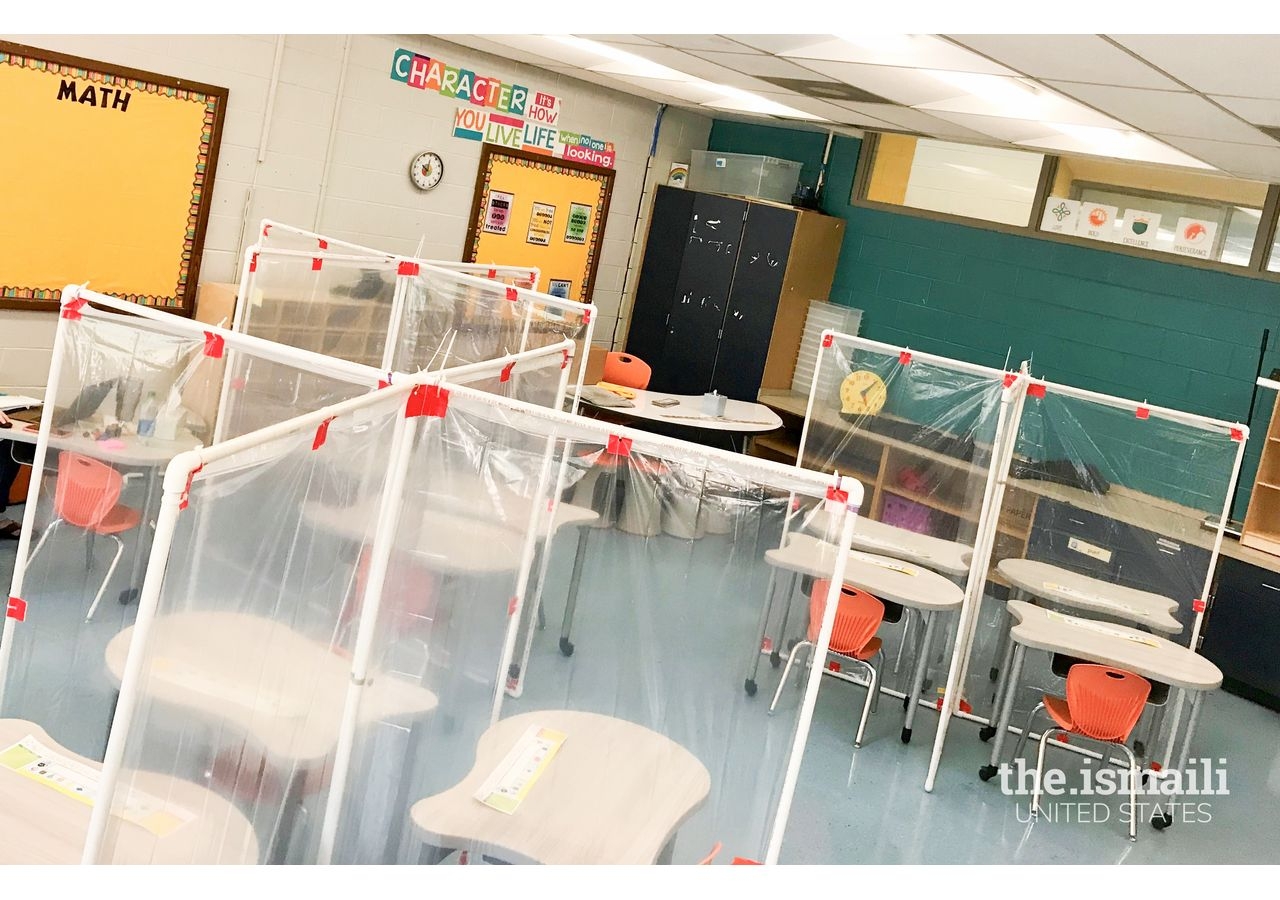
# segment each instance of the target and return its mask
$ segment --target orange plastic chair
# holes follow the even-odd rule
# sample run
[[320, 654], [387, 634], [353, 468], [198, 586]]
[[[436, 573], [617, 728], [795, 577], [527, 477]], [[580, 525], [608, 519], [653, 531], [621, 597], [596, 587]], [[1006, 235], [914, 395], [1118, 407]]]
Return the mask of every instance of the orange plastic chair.
[[1150, 682], [1138, 675], [1122, 669], [1097, 664], [1075, 664], [1067, 673], [1065, 699], [1045, 693], [1041, 702], [1031, 712], [1015, 753], [1020, 753], [1035, 713], [1043, 708], [1055, 725], [1045, 730], [1039, 742], [1031, 815], [1038, 816], [1042, 772], [1046, 746], [1052, 736], [1059, 733], [1074, 734], [1120, 747], [1128, 758], [1130, 767], [1130, 809], [1129, 838], [1136, 841], [1136, 797], [1139, 774], [1136, 758], [1126, 743], [1142, 714], [1151, 690]]
[[92, 565], [92, 536], [99, 535], [110, 537], [117, 545], [116, 553], [86, 616], [86, 622], [91, 621], [123, 552], [123, 542], [117, 535], [137, 527], [143, 518], [140, 510], [118, 504], [124, 479], [120, 473], [110, 466], [95, 459], [70, 452], [60, 453], [55, 489], [55, 519], [43, 535], [28, 560], [29, 565], [58, 526], [65, 523], [88, 532], [90, 540], [86, 562], [87, 567]]
[[[854, 743], [855, 747], [860, 747], [870, 711], [878, 694], [878, 672], [869, 662], [881, 651], [882, 642], [875, 634], [883, 620], [885, 611], [884, 604], [877, 598], [870, 594], [844, 584], [841, 589], [828, 651], [865, 668], [868, 673], [868, 689]], [[770, 707], [770, 713], [774, 711], [797, 654], [802, 647], [812, 647], [816, 645], [824, 615], [826, 598], [830, 585], [829, 580], [816, 580], [811, 590], [808, 629], [806, 640], [797, 643], [791, 650]]]
[[642, 390], [648, 387], [651, 376], [651, 367], [637, 357], [626, 353], [616, 352], [606, 353], [601, 380], [624, 387]]

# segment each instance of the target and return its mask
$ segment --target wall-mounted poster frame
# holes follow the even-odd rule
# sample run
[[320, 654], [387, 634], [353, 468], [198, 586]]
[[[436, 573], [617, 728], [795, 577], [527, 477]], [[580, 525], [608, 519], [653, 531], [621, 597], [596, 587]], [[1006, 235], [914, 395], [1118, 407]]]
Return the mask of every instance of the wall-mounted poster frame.
[[[538, 267], [547, 278], [569, 283], [574, 287], [569, 299], [590, 303], [602, 248], [615, 170], [513, 148], [484, 143], [481, 154], [466, 241], [466, 262], [501, 262], [505, 264]], [[539, 239], [546, 238], [546, 245], [529, 241], [531, 215], [536, 208], [556, 207], [558, 218], [573, 205], [590, 205], [590, 219], [583, 241], [567, 240], [568, 231], [557, 223], [546, 236], [540, 228]], [[502, 234], [484, 229], [491, 192], [513, 196], [509, 217], [515, 225]]]
[[11, 140], [0, 148], [0, 308], [57, 311], [63, 286], [87, 281], [95, 290], [181, 315], [192, 315], [229, 90], [220, 87], [0, 40], [0, 119], [14, 117], [17, 132], [29, 136], [29, 141]]

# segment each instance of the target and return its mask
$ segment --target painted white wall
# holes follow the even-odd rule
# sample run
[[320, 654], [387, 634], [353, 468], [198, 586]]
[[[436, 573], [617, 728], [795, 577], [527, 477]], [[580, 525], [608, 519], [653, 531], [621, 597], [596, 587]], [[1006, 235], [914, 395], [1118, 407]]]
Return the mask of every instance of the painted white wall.
[[[426, 36], [344, 35], [287, 36], [283, 39], [279, 81], [271, 104], [271, 77], [277, 50], [276, 36], [4, 36], [8, 39], [59, 52], [227, 87], [230, 91], [199, 280], [237, 282], [241, 250], [254, 240], [258, 220], [267, 217], [395, 252], [412, 253], [421, 242], [424, 256], [461, 259], [482, 144], [452, 137], [452, 115], [460, 102], [409, 87], [389, 77], [393, 52], [400, 47], [561, 97], [561, 126], [616, 143], [616, 176], [593, 298], [601, 311], [595, 340], [609, 344], [619, 315], [628, 263], [638, 268], [641, 253], [632, 246], [646, 234], [650, 187], [665, 180], [671, 161], [688, 161], [690, 149], [706, 147], [712, 119], [682, 110], [668, 109], [648, 181], [644, 174], [658, 104], [565, 76]], [[44, 384], [56, 318], [53, 313], [0, 311], [0, 389], [35, 390]], [[411, 186], [407, 173], [410, 159], [425, 148], [441, 154], [446, 174], [441, 186], [424, 194]], [[259, 162], [259, 146], [269, 104], [268, 137]], [[645, 220], [636, 229], [636, 215], [642, 209]]]

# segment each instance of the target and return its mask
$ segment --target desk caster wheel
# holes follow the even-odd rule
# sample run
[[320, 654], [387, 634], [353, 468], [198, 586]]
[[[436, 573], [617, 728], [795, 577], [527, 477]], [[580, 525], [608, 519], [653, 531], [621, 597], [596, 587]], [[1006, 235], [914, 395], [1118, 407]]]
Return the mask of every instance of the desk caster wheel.
[[129, 588], [121, 591], [118, 597], [118, 601], [120, 605], [124, 606], [136, 601], [140, 595], [140, 590], [136, 588]]
[[910, 704], [910, 697], [903, 697], [902, 703], [902, 707], [904, 712], [908, 711]]
[[1140, 740], [1134, 741], [1134, 751], [1136, 756], [1140, 758], [1146, 758], [1145, 747], [1145, 743]]
[[561, 652], [565, 657], [569, 657], [573, 655], [575, 647], [573, 643], [567, 638], [562, 637], [559, 642], [559, 647]]
[[985, 726], [979, 729], [978, 735], [981, 741], [986, 742], [990, 740], [996, 733], [997, 729], [993, 726]]
[[748, 696], [755, 696], [757, 692], [757, 684], [754, 679], [749, 678], [745, 680], [744, 687], [745, 691]]
[[1171, 813], [1163, 813], [1157, 812], [1153, 817], [1151, 823], [1153, 827], [1158, 831], [1162, 831], [1173, 825], [1173, 817]]
[[978, 771], [980, 779], [985, 782], [989, 781], [997, 774], [998, 770], [997, 766], [988, 764], [981, 767]]
[[905, 744], [909, 744], [911, 739], [912, 733], [912, 729], [903, 727], [901, 734], [901, 741]]
[[999, 671], [997, 667], [992, 667], [989, 671], [989, 680], [994, 682], [998, 679]]
[[508, 677], [514, 681], [518, 681], [520, 677], [520, 665], [517, 663], [513, 663], [509, 666]]
[[770, 663], [772, 668], [778, 668], [781, 663], [781, 657], [779, 652], [775, 650], [770, 653]]

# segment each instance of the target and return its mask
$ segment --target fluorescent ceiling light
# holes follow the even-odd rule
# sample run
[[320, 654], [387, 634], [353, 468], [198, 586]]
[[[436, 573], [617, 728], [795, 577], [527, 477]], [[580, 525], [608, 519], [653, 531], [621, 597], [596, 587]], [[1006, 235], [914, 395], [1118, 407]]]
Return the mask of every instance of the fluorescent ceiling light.
[[822, 117], [801, 111], [750, 92], [724, 85], [710, 85], [724, 96], [724, 101], [709, 101], [701, 104], [713, 108], [755, 113], [812, 121], [828, 121]]
[[1128, 130], [1057, 123], [1044, 123], [1061, 135], [1016, 142], [1020, 145], [1060, 151], [1202, 169], [1217, 170], [1210, 165], [1142, 133]]
[[603, 43], [584, 39], [569, 35], [546, 35], [549, 39], [566, 46], [602, 57], [606, 61], [586, 68], [606, 74], [619, 74], [642, 77], [681, 81], [689, 80], [689, 76], [640, 56]]

